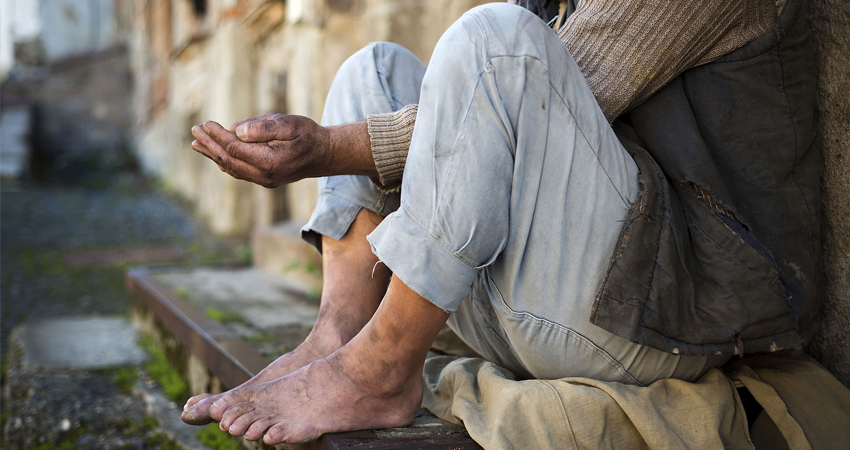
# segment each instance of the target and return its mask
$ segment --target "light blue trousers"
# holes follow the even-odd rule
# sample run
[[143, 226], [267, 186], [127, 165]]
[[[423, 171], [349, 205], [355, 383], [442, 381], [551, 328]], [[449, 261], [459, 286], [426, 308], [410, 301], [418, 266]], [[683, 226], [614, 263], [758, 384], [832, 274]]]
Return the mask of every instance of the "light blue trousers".
[[410, 103], [420, 104], [404, 174], [401, 195], [381, 193], [366, 177], [338, 176], [319, 180], [320, 196], [316, 210], [304, 230], [304, 238], [318, 246], [320, 234], [340, 240], [362, 207], [387, 217], [368, 238], [376, 255], [411, 289], [451, 314], [448, 324], [469, 345], [487, 359], [508, 368], [521, 377], [552, 378], [575, 376], [642, 385], [667, 377], [694, 380], [711, 367], [722, 364], [727, 359], [677, 356], [633, 343], [590, 324], [591, 307], [609, 263], [627, 210], [638, 194], [637, 167], [613, 133], [573, 59], [555, 33], [526, 9], [506, 4], [489, 4], [469, 11], [442, 36], [427, 68], [405, 48], [389, 43], [372, 43], [348, 59], [338, 71], [326, 102], [324, 126], [363, 121], [369, 114], [393, 112]]

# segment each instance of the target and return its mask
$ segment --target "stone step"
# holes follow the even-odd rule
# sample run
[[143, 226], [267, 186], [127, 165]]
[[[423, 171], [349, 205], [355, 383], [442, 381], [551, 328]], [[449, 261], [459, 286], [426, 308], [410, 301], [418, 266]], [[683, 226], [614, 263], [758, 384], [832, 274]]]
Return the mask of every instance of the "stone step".
[[145, 361], [146, 354], [136, 346], [136, 332], [126, 319], [118, 317], [65, 317], [67, 318], [48, 319], [26, 322], [15, 329], [10, 338], [13, 346], [22, 349], [20, 367], [25, 370], [48, 369], [94, 369], [130, 365], [137, 365]]
[[[216, 392], [237, 386], [262, 369], [274, 357], [257, 351], [257, 331], [262, 337], [279, 333], [278, 352], [293, 348], [305, 337], [292, 330], [305, 329], [315, 321], [318, 305], [288, 287], [292, 282], [284, 278], [262, 274], [256, 268], [240, 267], [208, 267], [196, 268], [173, 266], [154, 269], [135, 268], [127, 273], [127, 284], [134, 297], [132, 313], [134, 323], [144, 331], [155, 334], [158, 341], [167, 346], [166, 353], [182, 358], [174, 363], [188, 380], [193, 395], [205, 392]], [[410, 427], [329, 434], [312, 443], [300, 445], [285, 445], [276, 447], [294, 450], [330, 449], [345, 450], [368, 449], [420, 449], [427, 450], [450, 449], [480, 449], [462, 427], [441, 420], [422, 409]], [[241, 320], [216, 321], [204, 313], [211, 307], [224, 311], [241, 313]], [[246, 448], [264, 449], [269, 447], [261, 443], [244, 441]]]
[[297, 280], [307, 285], [312, 296], [316, 296], [320, 292], [322, 283], [322, 258], [316, 249], [302, 239], [300, 231], [305, 222], [289, 221], [258, 228], [252, 233], [251, 240], [253, 265], [266, 273]]

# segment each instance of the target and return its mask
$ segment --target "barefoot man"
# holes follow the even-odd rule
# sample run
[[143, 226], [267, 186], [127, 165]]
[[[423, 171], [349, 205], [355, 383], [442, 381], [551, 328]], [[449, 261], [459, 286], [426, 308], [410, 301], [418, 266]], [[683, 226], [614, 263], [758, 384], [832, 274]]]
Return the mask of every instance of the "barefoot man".
[[309, 177], [319, 177], [319, 202], [302, 235], [323, 254], [324, 284], [318, 321], [306, 341], [239, 387], [218, 395], [201, 394], [187, 401], [182, 420], [195, 425], [215, 421], [230, 434], [271, 444], [305, 442], [331, 432], [400, 426], [411, 423], [423, 397], [422, 369], [430, 344], [445, 323], [478, 354], [524, 378], [584, 377], [643, 386], [664, 378], [694, 379], [738, 353], [778, 350], [799, 344], [813, 332], [816, 323], [817, 185], [813, 82], [805, 21], [785, 18], [804, 11], [802, 0], [790, 0], [784, 10], [772, 0], [693, 1], [639, 0], [581, 0], [572, 15], [548, 22], [559, 1], [527, 1], [486, 5], [469, 11], [443, 34], [427, 68], [405, 48], [389, 43], [372, 43], [342, 64], [329, 91], [321, 126], [305, 117], [274, 114], [243, 120], [227, 129], [212, 121], [193, 127], [193, 147], [233, 177], [272, 187]]

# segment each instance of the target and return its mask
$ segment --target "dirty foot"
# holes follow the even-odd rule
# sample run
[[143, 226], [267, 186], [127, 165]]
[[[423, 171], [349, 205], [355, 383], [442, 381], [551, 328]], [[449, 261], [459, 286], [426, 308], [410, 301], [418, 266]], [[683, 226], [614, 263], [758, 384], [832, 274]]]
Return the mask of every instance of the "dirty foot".
[[[279, 357], [256, 375], [241, 385], [237, 389], [253, 386], [274, 380], [289, 374], [312, 362], [325, 357], [332, 353], [344, 344], [344, 342], [332, 342], [330, 338], [316, 339], [309, 338], [294, 350]], [[193, 425], [203, 425], [214, 421], [209, 414], [209, 410], [212, 404], [224, 394], [212, 394], [204, 393], [190, 398], [185, 405], [181, 418], [185, 423]]]
[[235, 436], [243, 436], [250, 440], [262, 439], [267, 444], [310, 442], [325, 433], [402, 426], [411, 423], [421, 403], [423, 392], [421, 365], [390, 361], [375, 352], [362, 352], [356, 339], [327, 358], [316, 361], [289, 375], [270, 382], [250, 387], [235, 389], [226, 393], [211, 406], [209, 415], [220, 422], [220, 428]]

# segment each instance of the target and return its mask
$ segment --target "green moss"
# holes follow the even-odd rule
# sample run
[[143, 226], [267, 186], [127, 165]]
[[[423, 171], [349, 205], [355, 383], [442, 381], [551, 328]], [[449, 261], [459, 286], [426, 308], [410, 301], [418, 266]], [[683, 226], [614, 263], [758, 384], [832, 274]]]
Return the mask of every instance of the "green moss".
[[243, 263], [248, 264], [252, 262], [253, 256], [253, 252], [251, 246], [244, 246], [239, 252], [238, 260]]
[[301, 269], [308, 274], [312, 275], [320, 273], [321, 268], [312, 261], [308, 260], [305, 261], [301, 260], [296, 260], [283, 268], [282, 271], [283, 274], [287, 274], [297, 270]]
[[155, 431], [160, 425], [158, 420], [151, 416], [145, 416], [140, 419], [121, 419], [111, 424], [112, 429], [120, 430], [124, 435], [146, 434]]
[[142, 335], [138, 342], [141, 348], [149, 355], [149, 359], [144, 368], [149, 375], [153, 379], [162, 386], [164, 393], [167, 397], [179, 403], [189, 398], [189, 388], [187, 383], [177, 371], [169, 362], [164, 352], [149, 335]]
[[204, 444], [216, 450], [238, 450], [241, 448], [241, 444], [238, 439], [220, 430], [218, 425], [213, 423], [206, 426], [196, 431], [197, 438]]
[[318, 273], [320, 269], [319, 268], [314, 262], [310, 261], [306, 261], [305, 264], [305, 271], [309, 274], [316, 274]]
[[318, 300], [321, 298], [321, 294], [322, 294], [321, 288], [317, 287], [313, 287], [313, 288], [309, 290], [306, 294], [306, 297], [311, 300]]
[[297, 260], [289, 264], [282, 269], [282, 274], [286, 274], [298, 269], [301, 265], [303, 263], [299, 260]]
[[53, 450], [57, 449], [64, 450], [75, 450], [77, 447], [77, 443], [81, 437], [87, 433], [85, 426], [74, 429], [61, 433], [58, 443], [44, 443], [30, 449], [33, 450]]
[[180, 298], [189, 302], [190, 298], [187, 288], [183, 286], [180, 286], [175, 289], [175, 294]]
[[245, 320], [239, 315], [235, 313], [228, 311], [221, 311], [214, 307], [210, 306], [205, 311], [206, 315], [212, 319], [218, 322], [223, 323], [244, 322]]
[[114, 370], [114, 372], [111, 380], [118, 390], [125, 395], [131, 395], [138, 379], [138, 370], [134, 367], [122, 367]]
[[162, 450], [183, 450], [186, 448], [181, 445], [172, 439], [166, 434], [162, 432], [157, 432], [149, 437], [145, 442], [145, 448], [158, 448]]

